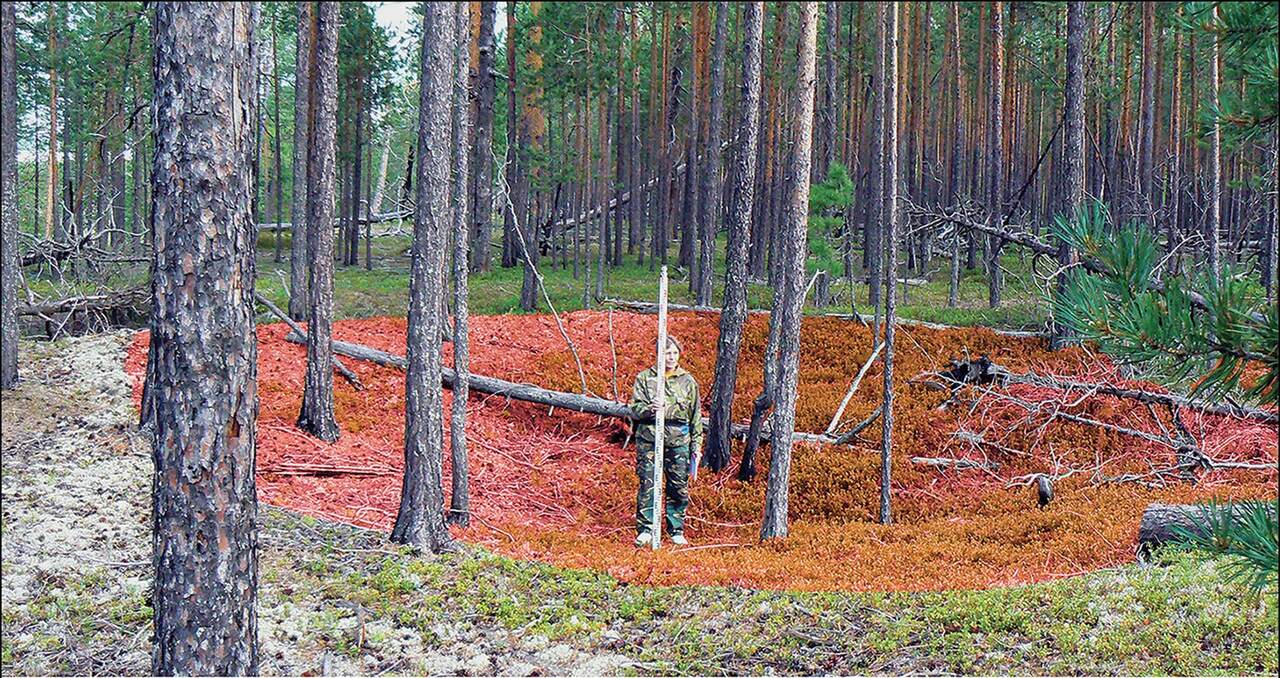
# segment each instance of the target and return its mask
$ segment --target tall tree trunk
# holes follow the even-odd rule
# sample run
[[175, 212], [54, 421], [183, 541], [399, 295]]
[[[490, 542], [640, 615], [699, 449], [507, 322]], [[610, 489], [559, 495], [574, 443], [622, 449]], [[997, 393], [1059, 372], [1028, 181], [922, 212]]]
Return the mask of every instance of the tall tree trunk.
[[509, 0], [506, 4], [506, 32], [507, 88], [507, 115], [504, 201], [511, 203], [502, 210], [504, 217], [503, 231], [502, 268], [516, 267], [519, 256], [515, 219], [516, 211], [521, 208], [521, 203], [514, 192], [522, 180], [522, 173], [519, 137], [519, 119], [517, 115], [517, 77], [515, 43], [516, 17], [516, 2]]
[[825, 5], [825, 47], [823, 61], [823, 92], [819, 114], [818, 158], [811, 181], [818, 182], [825, 180], [835, 159], [837, 118], [836, 109], [836, 56], [838, 45], [839, 4], [833, 0], [826, 0]]
[[[885, 225], [886, 254], [885, 277], [885, 317], [884, 346], [882, 354], [883, 378], [881, 465], [879, 518], [881, 524], [891, 524], [891, 473], [893, 418], [893, 379], [896, 308], [896, 294], [898, 259], [898, 190], [900, 184], [898, 154], [890, 149], [885, 156], [885, 188], [883, 213]], [[886, 37], [885, 48], [886, 59], [885, 74], [885, 149], [897, 148], [898, 129], [897, 60], [898, 5], [890, 2], [884, 14], [883, 32]]]
[[320, 2], [316, 11], [314, 41], [312, 45], [309, 101], [311, 134], [308, 144], [308, 258], [311, 263], [310, 269], [307, 359], [302, 406], [297, 424], [302, 429], [328, 443], [337, 440], [340, 433], [334, 413], [332, 349], [331, 344], [334, 262], [333, 196], [335, 164], [337, 81], [337, 34], [339, 26], [339, 2]]
[[785, 264], [782, 275], [785, 291], [781, 311], [771, 314], [771, 322], [778, 322], [781, 327], [778, 358], [779, 372], [778, 394], [772, 422], [772, 449], [761, 534], [761, 540], [785, 537], [788, 532], [788, 497], [792, 439], [794, 433], [799, 361], [799, 338], [802, 306], [804, 301], [804, 266], [807, 250], [807, 225], [815, 82], [817, 2], [804, 2], [800, 10], [798, 86], [794, 123], [795, 137], [791, 148], [792, 180], [785, 210]]
[[873, 144], [870, 171], [872, 175], [872, 193], [869, 205], [871, 212], [864, 245], [869, 250], [867, 272], [869, 291], [868, 301], [874, 310], [873, 341], [879, 341], [880, 330], [883, 256], [881, 235], [883, 231], [883, 196], [885, 192], [885, 154], [893, 151], [884, 145], [886, 120], [886, 65], [885, 6], [878, 4], [876, 8], [877, 45], [873, 79], [877, 83], [873, 117]]
[[[0, 233], [0, 389], [12, 389], [18, 381], [18, 331], [16, 309], [18, 271], [20, 264], [17, 245], [18, 232], [17, 175], [17, 133], [7, 133], [0, 140], [0, 218], [2, 222]], [[16, 3], [5, 3], [0, 9], [0, 127], [6, 130], [17, 130], [16, 45]], [[38, 188], [38, 177], [35, 181]]]
[[57, 20], [56, 3], [51, 0], [48, 3], [48, 36], [50, 100], [49, 121], [48, 192], [49, 200], [45, 213], [44, 240], [53, 239], [56, 196], [58, 192], [58, 87], [57, 65], [58, 61], [57, 44]]
[[344, 254], [344, 263], [348, 266], [358, 265], [361, 191], [363, 167], [363, 146], [365, 142], [365, 99], [363, 89], [365, 79], [363, 73], [357, 73], [354, 97], [355, 119], [352, 134], [353, 141], [350, 178], [348, 184], [349, 192], [346, 196], [348, 209], [348, 233], [346, 239], [346, 250]]
[[315, 11], [313, 2], [296, 3], [297, 12], [294, 131], [294, 146], [292, 155], [293, 183], [291, 199], [290, 290], [288, 309], [291, 318], [299, 321], [308, 317], [310, 306], [310, 260], [308, 250], [311, 229], [308, 228], [308, 189], [311, 178], [308, 165], [311, 119], [310, 108], [312, 59], [315, 41]]
[[[1213, 120], [1209, 131], [1210, 139], [1208, 218], [1205, 225], [1210, 275], [1216, 278], [1221, 274], [1222, 269], [1220, 249], [1222, 178], [1221, 155], [1221, 130], [1217, 120]], [[1221, 105], [1220, 92], [1220, 41], [1211, 35], [1212, 47], [1209, 72], [1211, 105], [1216, 109]], [[1218, 11], [1215, 4], [1212, 17], [1217, 21]]]
[[154, 108], [156, 149], [153, 175], [154, 263], [156, 273], [151, 331], [154, 383], [153, 489], [154, 639], [151, 672], [157, 675], [252, 675], [258, 672], [256, 639], [257, 513], [254, 469], [257, 402], [257, 353], [254, 305], [256, 226], [250, 213], [257, 78], [257, 4], [161, 2], [154, 11]]
[[1155, 66], [1158, 58], [1155, 46], [1155, 2], [1142, 2], [1142, 46], [1141, 107], [1139, 125], [1139, 142], [1140, 146], [1137, 172], [1140, 189], [1140, 213], [1144, 220], [1154, 221], [1154, 213], [1155, 201], [1152, 187], [1154, 170], [1153, 163], [1154, 126], [1155, 122]]
[[471, 186], [469, 179], [469, 152], [466, 141], [470, 138], [470, 101], [468, 95], [468, 51], [462, 39], [468, 32], [468, 13], [457, 4], [455, 24], [454, 75], [452, 98], [452, 124], [451, 163], [453, 170], [451, 197], [453, 245], [452, 260], [453, 273], [454, 325], [453, 337], [455, 381], [453, 386], [450, 425], [451, 493], [447, 522], [463, 526], [470, 524], [468, 469], [468, 454], [466, 442], [466, 408], [469, 390], [469, 342], [468, 277], [470, 264], [468, 226], [472, 212], [466, 208]]
[[274, 262], [279, 263], [282, 259], [281, 223], [284, 218], [283, 204], [282, 143], [282, 133], [280, 109], [281, 94], [280, 89], [280, 70], [278, 42], [279, 7], [272, 7], [272, 51], [273, 69], [272, 73], [273, 87], [274, 149], [275, 153], [274, 182], [275, 241]]
[[536, 222], [536, 210], [531, 209], [533, 201], [531, 187], [539, 185], [540, 168], [533, 160], [539, 157], [543, 148], [546, 129], [545, 117], [541, 108], [543, 93], [541, 70], [542, 66], [541, 40], [543, 31], [540, 16], [542, 2], [535, 0], [529, 4], [531, 24], [527, 34], [526, 70], [529, 79], [524, 95], [524, 103], [521, 121], [521, 148], [528, 148], [528, 157], [521, 162], [522, 176], [518, 193], [521, 197], [519, 204], [523, 236], [520, 247], [523, 263], [523, 274], [520, 304], [524, 311], [536, 310], [537, 276], [537, 266], [539, 255], [539, 226]]
[[[1065, 137], [1064, 160], [1065, 176], [1064, 189], [1066, 218], [1077, 219], [1084, 204], [1084, 22], [1085, 5], [1083, 1], [1073, 0], [1067, 4], [1067, 22], [1066, 33], [1067, 43], [1065, 109], [1064, 113]], [[1056, 289], [1059, 296], [1066, 291], [1066, 269], [1074, 262], [1075, 255], [1065, 240], [1058, 243], [1058, 260], [1060, 272], [1057, 277]], [[1054, 323], [1051, 344], [1056, 348], [1061, 348], [1071, 336], [1067, 328], [1059, 323]]]
[[721, 129], [723, 124], [724, 68], [729, 6], [728, 2], [717, 2], [716, 15], [710, 74], [710, 107], [708, 123], [708, 141], [705, 147], [706, 160], [703, 167], [702, 198], [699, 202], [701, 232], [698, 271], [699, 276], [694, 303], [700, 305], [710, 305], [713, 292], [715, 242], [721, 214]]
[[448, 207], [450, 198], [450, 124], [454, 63], [454, 18], [460, 6], [452, 3], [429, 3], [424, 6], [418, 139], [418, 179], [411, 272], [407, 345], [405, 462], [400, 507], [391, 536], [392, 541], [436, 552], [451, 548], [452, 541], [444, 522], [443, 469], [443, 426], [441, 336], [446, 320], [439, 299], [444, 295], [445, 243], [452, 218]]
[[370, 215], [382, 214], [382, 207], [385, 197], [386, 182], [388, 174], [390, 152], [393, 130], [388, 130], [384, 142], [379, 167], [378, 176], [369, 208]]
[[743, 20], [742, 80], [737, 128], [738, 149], [734, 156], [734, 199], [728, 215], [729, 232], [724, 307], [720, 322], [714, 382], [711, 394], [711, 408], [706, 443], [706, 466], [717, 473], [730, 463], [732, 411], [743, 328], [747, 317], [747, 262], [756, 168], [756, 156], [761, 78], [760, 60], [764, 2], [751, 2], [746, 5]]
[[[987, 199], [988, 220], [992, 228], [1002, 228], [1004, 162], [1003, 157], [1003, 71], [1004, 37], [1003, 22], [1004, 2], [995, 2], [992, 6], [991, 34], [992, 38], [990, 65], [991, 69], [990, 86], [989, 135], [987, 151], [988, 194]], [[1003, 243], [999, 237], [989, 236], [987, 252], [989, 306], [994, 309], [1000, 305], [1003, 277], [1000, 261], [1000, 256]]]
[[477, 69], [472, 84], [475, 99], [474, 114], [474, 138], [471, 161], [471, 230], [472, 236], [471, 271], [488, 272], [491, 266], [490, 244], [492, 239], [492, 162], [492, 151], [495, 96], [495, 79], [493, 74], [495, 57], [494, 40], [494, 24], [497, 3], [492, 0], [478, 2], [480, 8], [477, 45]]
[[[963, 118], [965, 90], [963, 84], [963, 66], [960, 48], [960, 27], [959, 4], [954, 0], [950, 4], [950, 39], [952, 78], [952, 114], [953, 118], [952, 143], [947, 190], [947, 205], [955, 205], [957, 201], [962, 159], [964, 154], [963, 139], [964, 135]], [[960, 272], [960, 252], [961, 234], [959, 229], [954, 229], [952, 234], [948, 299], [948, 307], [954, 308], [958, 305]]]

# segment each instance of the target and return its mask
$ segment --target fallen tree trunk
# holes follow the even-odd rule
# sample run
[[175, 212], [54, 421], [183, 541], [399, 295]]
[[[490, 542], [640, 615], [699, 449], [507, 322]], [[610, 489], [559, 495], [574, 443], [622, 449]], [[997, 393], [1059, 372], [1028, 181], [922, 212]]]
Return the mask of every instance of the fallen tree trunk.
[[16, 311], [18, 315], [44, 315], [80, 311], [105, 311], [132, 307], [149, 301], [150, 291], [149, 286], [138, 286], [123, 290], [91, 295], [83, 295], [19, 306]]
[[[1218, 518], [1209, 506], [1197, 504], [1187, 505], [1176, 505], [1152, 503], [1145, 510], [1139, 527], [1138, 546], [1140, 554], [1147, 555], [1156, 547], [1166, 544], [1186, 541], [1185, 537], [1179, 533], [1179, 529], [1184, 529], [1195, 535], [1206, 536], [1208, 527]], [[1218, 510], [1230, 510], [1236, 519], [1242, 517], [1247, 509], [1246, 504], [1232, 503], [1219, 506]], [[1275, 503], [1270, 503], [1269, 507], [1274, 516]]]
[[[517, 383], [483, 375], [472, 373], [468, 376], [470, 390], [577, 412], [630, 420], [635, 419], [635, 415], [626, 404], [595, 397], [556, 391], [528, 384]], [[404, 357], [363, 345], [335, 340], [332, 344], [334, 353], [402, 370], [407, 369], [407, 362]], [[798, 432], [793, 437], [802, 442], [821, 444], [837, 444], [837, 438], [821, 434]], [[452, 389], [456, 380], [456, 373], [451, 368], [442, 367], [442, 383], [444, 387]], [[748, 426], [734, 423], [731, 428], [734, 437], [746, 438]], [[292, 343], [305, 343], [305, 338], [296, 332], [290, 332], [285, 338]], [[768, 436], [767, 426], [762, 435]]]
[[[356, 217], [356, 224], [374, 224], [401, 220], [411, 218], [414, 214], [413, 210], [402, 210], [400, 211], [376, 214], [366, 217]], [[266, 222], [268, 223], [258, 223], [259, 231], [265, 231], [277, 229], [286, 230], [292, 230], [292, 222]]]
[[929, 466], [940, 468], [973, 469], [981, 469], [996, 472], [999, 468], [999, 464], [995, 462], [987, 462], [965, 459], [943, 458], [913, 457], [909, 460], [914, 464]]
[[1172, 408], [1183, 408], [1213, 415], [1246, 419], [1269, 424], [1280, 423], [1280, 413], [1255, 408], [1233, 403], [1212, 403], [1183, 396], [1115, 386], [1107, 384], [1081, 382], [1031, 373], [1019, 373], [992, 362], [985, 357], [966, 362], [952, 359], [950, 370], [936, 373], [940, 378], [953, 383], [988, 383], [995, 381], [1004, 384], [1023, 384], [1065, 391], [1089, 392], [1103, 394], [1148, 404], [1162, 405]]
[[[302, 342], [306, 343], [306, 333], [299, 325], [273, 303], [255, 290], [254, 295], [256, 301], [264, 306], [275, 315], [288, 324], [292, 331], [301, 337]], [[338, 358], [334, 356], [334, 369], [342, 376], [357, 390], [364, 390], [364, 386], [356, 374], [346, 367]]]
[[[623, 309], [646, 314], [656, 313], [656, 305], [648, 302], [611, 298], [604, 298], [601, 302]], [[918, 320], [896, 318], [897, 325], [920, 327], [936, 330], [968, 330], [974, 328], [941, 324]], [[874, 321], [874, 316], [860, 314], [838, 313], [820, 313], [816, 314], [806, 314], [807, 317], [822, 317], [856, 321], [865, 325]], [[668, 303], [668, 310], [719, 314], [723, 309], [715, 306], [702, 306]], [[985, 328], [1001, 336], [1020, 338], [1045, 338], [1047, 334], [1039, 332]], [[771, 311], [767, 309], [748, 309], [749, 314], [769, 315]]]

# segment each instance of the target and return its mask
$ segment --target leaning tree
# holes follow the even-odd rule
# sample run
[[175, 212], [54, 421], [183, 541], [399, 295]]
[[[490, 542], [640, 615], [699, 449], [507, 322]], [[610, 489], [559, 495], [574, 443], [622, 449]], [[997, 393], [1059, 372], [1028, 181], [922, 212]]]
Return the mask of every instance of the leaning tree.
[[257, 673], [255, 597], [257, 576], [256, 539], [255, 428], [258, 405], [254, 297], [256, 229], [252, 212], [257, 70], [257, 4], [163, 2], [156, 5], [154, 23], [154, 162], [152, 180], [155, 279], [151, 328], [154, 495], [154, 641], [152, 674], [244, 675]]

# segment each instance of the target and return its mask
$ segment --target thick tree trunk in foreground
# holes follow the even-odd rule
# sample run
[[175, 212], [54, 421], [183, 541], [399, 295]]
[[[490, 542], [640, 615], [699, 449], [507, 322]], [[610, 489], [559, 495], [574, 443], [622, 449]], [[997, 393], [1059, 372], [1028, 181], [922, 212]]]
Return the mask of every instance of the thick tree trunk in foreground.
[[446, 320], [443, 305], [446, 230], [451, 224], [449, 205], [450, 125], [452, 101], [454, 17], [459, 6], [446, 3], [427, 3], [423, 22], [421, 86], [418, 129], [417, 206], [414, 223], [407, 344], [405, 461], [400, 507], [390, 539], [434, 552], [446, 549], [453, 543], [444, 522], [443, 466], [443, 428], [441, 380], [441, 333]]
[[723, 312], [721, 316], [714, 381], [711, 393], [711, 408], [706, 440], [705, 464], [717, 473], [726, 468], [730, 463], [732, 408], [743, 329], [747, 315], [747, 260], [750, 241], [750, 224], [755, 182], [761, 70], [760, 55], [762, 38], [763, 2], [752, 2], [746, 5], [743, 18], [742, 83], [737, 130], [740, 145], [735, 154], [733, 202], [728, 215], [729, 238]]
[[804, 267], [807, 251], [807, 225], [815, 85], [815, 65], [817, 2], [807, 2], [801, 5], [797, 100], [795, 114], [795, 134], [791, 148], [792, 183], [785, 207], [782, 235], [785, 239], [783, 281], [785, 291], [781, 313], [771, 317], [781, 325], [778, 357], [779, 377], [772, 432], [772, 450], [761, 535], [761, 539], [786, 537], [788, 530], [788, 497], [791, 447], [794, 432], [799, 362], [799, 336], [802, 306], [804, 301]]
[[[308, 143], [311, 129], [310, 100], [312, 86], [310, 78], [315, 26], [314, 3], [301, 2], [296, 5], [298, 14], [297, 35], [297, 53], [295, 75], [295, 99], [293, 165], [293, 181], [291, 213], [290, 281], [289, 316], [295, 320], [305, 320], [309, 314], [310, 260], [308, 252], [309, 232], [307, 224], [309, 172], [308, 167]], [[277, 214], [277, 221], [283, 217]]]
[[[453, 172], [451, 197], [453, 246], [452, 259], [455, 328], [453, 338], [455, 379], [450, 420], [451, 481], [450, 510], [447, 517], [448, 523], [466, 526], [470, 521], [468, 473], [468, 454], [466, 442], [466, 410], [469, 378], [468, 294], [469, 252], [467, 197], [470, 189], [467, 141], [470, 137], [470, 104], [468, 96], [468, 51], [462, 38], [468, 31], [468, 12], [458, 9], [455, 20], [455, 60], [452, 99], [452, 115], [453, 131], [451, 147]], [[478, 242], [480, 248], [488, 247], [486, 242]]]
[[16, 138], [17, 102], [16, 77], [16, 41], [15, 36], [16, 16], [15, 3], [6, 3], [0, 10], [0, 127], [9, 132], [0, 139], [0, 216], [3, 220], [0, 235], [0, 389], [9, 389], [16, 385], [18, 378], [18, 334], [17, 317], [15, 312], [19, 263], [18, 251]]
[[881, 413], [882, 430], [879, 520], [883, 524], [892, 523], [890, 499], [893, 419], [893, 367], [896, 315], [896, 296], [898, 257], [898, 190], [900, 184], [897, 145], [898, 95], [897, 89], [898, 69], [898, 4], [890, 3], [886, 8], [883, 24], [886, 57], [885, 78], [885, 128], [884, 146], [886, 150], [884, 173], [885, 187], [882, 212], [884, 219], [887, 248], [885, 267], [885, 320], [883, 360], [883, 391]]
[[161, 675], [251, 675], [257, 673], [255, 597], [257, 572], [256, 548], [255, 427], [257, 410], [254, 287], [256, 228], [252, 215], [255, 98], [257, 74], [255, 29], [258, 17], [256, 4], [166, 2], [157, 5], [154, 18], [155, 164], [152, 176], [156, 282], [152, 320], [154, 432], [154, 642], [152, 672]]
[[331, 336], [334, 263], [333, 258], [333, 197], [335, 166], [335, 122], [337, 95], [337, 35], [339, 24], [338, 2], [320, 2], [317, 10], [315, 40], [313, 44], [310, 105], [312, 134], [308, 144], [308, 256], [310, 264], [307, 365], [302, 406], [298, 421], [298, 427], [329, 443], [337, 439], [340, 433], [334, 412]]
[[[1084, 203], [1084, 38], [1085, 29], [1084, 20], [1085, 4], [1081, 1], [1071, 1], [1067, 7], [1067, 37], [1064, 160], [1065, 173], [1063, 190], [1066, 199], [1064, 207], [1068, 219], [1076, 218]], [[1059, 241], [1057, 248], [1057, 258], [1061, 272], [1057, 275], [1056, 288], [1058, 294], [1064, 293], [1066, 285], [1066, 267], [1072, 265], [1075, 255], [1065, 241]], [[1051, 347], [1060, 348], [1069, 340], [1070, 333], [1067, 327], [1055, 322], [1052, 327]]]
[[471, 271], [487, 272], [491, 265], [490, 244], [492, 237], [492, 150], [495, 95], [495, 80], [493, 72], [495, 58], [494, 41], [494, 23], [497, 3], [491, 0], [484, 0], [480, 5], [477, 70], [472, 81], [475, 99], [474, 116], [474, 143], [470, 165], [472, 169], [471, 192], [471, 222], [472, 234]]

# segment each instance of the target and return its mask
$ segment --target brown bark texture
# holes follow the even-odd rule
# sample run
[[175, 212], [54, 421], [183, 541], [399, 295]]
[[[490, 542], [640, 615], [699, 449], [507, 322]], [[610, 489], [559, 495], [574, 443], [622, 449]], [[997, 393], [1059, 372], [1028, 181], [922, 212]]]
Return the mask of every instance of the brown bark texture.
[[256, 540], [255, 429], [257, 411], [254, 291], [256, 228], [251, 212], [257, 72], [257, 4], [162, 2], [156, 6], [154, 22], [155, 162], [152, 177], [155, 275], [151, 337], [153, 363], [153, 484], [154, 640], [152, 672], [161, 675], [241, 675], [257, 673], [255, 597], [257, 578]]

